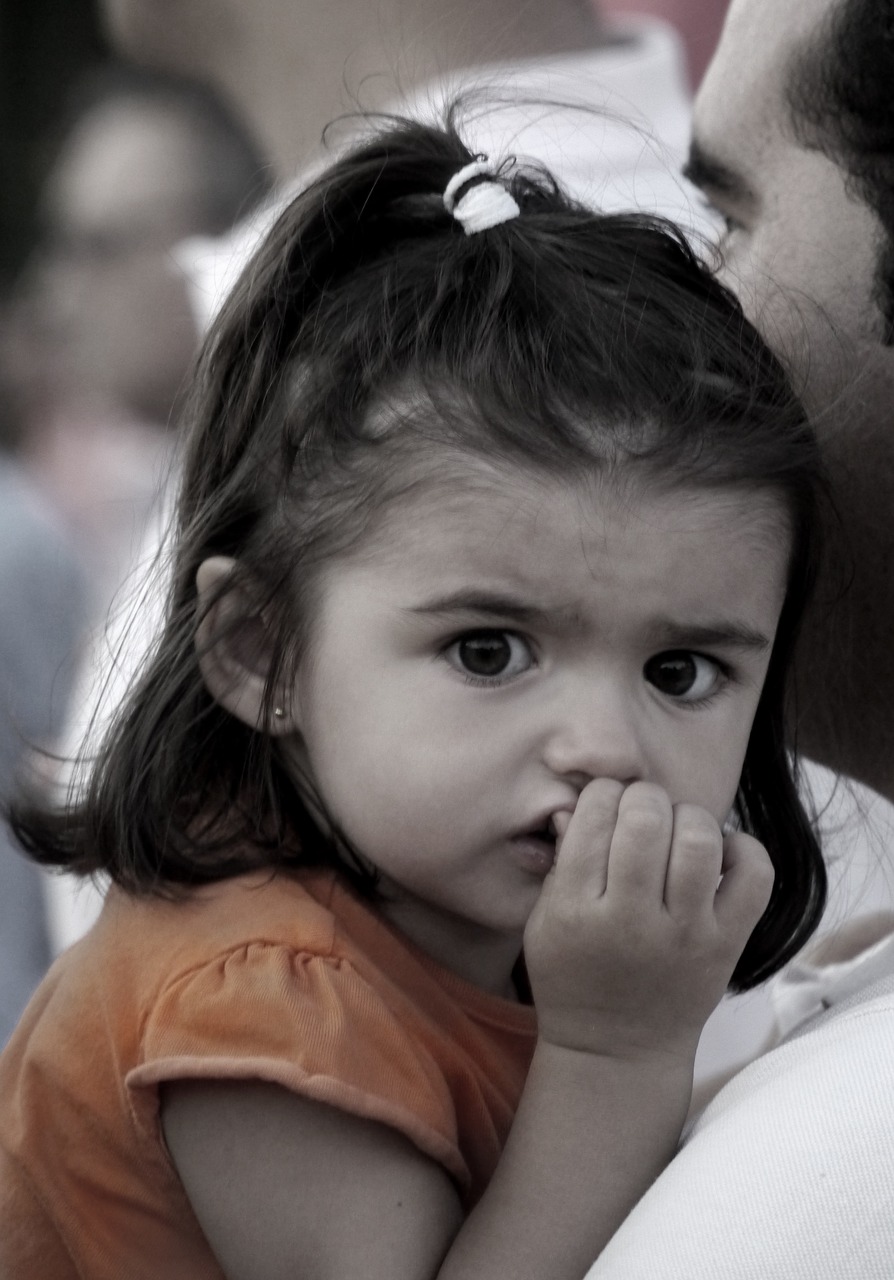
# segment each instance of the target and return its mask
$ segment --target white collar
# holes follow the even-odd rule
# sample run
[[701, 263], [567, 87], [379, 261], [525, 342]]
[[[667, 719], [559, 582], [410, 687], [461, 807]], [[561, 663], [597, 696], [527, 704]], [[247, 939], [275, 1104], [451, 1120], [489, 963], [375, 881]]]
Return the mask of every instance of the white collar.
[[816, 1016], [842, 1004], [882, 980], [894, 977], [894, 934], [889, 933], [850, 959], [828, 964], [812, 961], [815, 951], [821, 952], [822, 942], [791, 963], [770, 983], [769, 992], [780, 1037], [788, 1037]]

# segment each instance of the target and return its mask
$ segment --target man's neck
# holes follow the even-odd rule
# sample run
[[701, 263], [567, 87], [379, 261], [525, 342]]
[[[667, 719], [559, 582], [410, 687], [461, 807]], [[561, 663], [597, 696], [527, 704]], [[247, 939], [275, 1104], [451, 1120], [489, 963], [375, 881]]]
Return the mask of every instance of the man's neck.
[[551, 0], [551, 4], [535, 6], [518, 0], [455, 0], [451, 6], [440, 0], [355, 0], [336, 0], [327, 4], [327, 18], [314, 25], [318, 35], [304, 47], [258, 43], [220, 67], [217, 78], [252, 122], [282, 181], [292, 178], [317, 154], [325, 126], [345, 112], [388, 109], [421, 85], [478, 66], [591, 50], [610, 40], [596, 7], [586, 0]]

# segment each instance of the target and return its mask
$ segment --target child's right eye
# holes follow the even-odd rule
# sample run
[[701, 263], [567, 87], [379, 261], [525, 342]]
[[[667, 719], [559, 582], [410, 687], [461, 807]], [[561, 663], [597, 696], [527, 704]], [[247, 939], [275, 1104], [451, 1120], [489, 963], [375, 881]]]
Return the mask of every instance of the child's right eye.
[[452, 667], [468, 677], [471, 683], [498, 683], [521, 674], [533, 665], [533, 657], [527, 643], [519, 636], [511, 632], [495, 630], [483, 630], [468, 633], [452, 642], [445, 651], [445, 656]]

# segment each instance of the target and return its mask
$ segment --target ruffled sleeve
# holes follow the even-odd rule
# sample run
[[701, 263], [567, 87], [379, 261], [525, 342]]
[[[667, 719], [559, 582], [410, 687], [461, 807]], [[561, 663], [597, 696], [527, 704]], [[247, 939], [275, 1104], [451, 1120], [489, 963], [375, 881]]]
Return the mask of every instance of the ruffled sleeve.
[[447, 1082], [423, 1039], [412, 1034], [388, 995], [375, 989], [346, 958], [295, 951], [283, 945], [255, 942], [229, 951], [176, 978], [165, 988], [144, 1018], [138, 1063], [125, 1077], [134, 1119], [143, 1130], [159, 1136], [159, 1085], [176, 1080], [265, 1080], [310, 1098], [394, 1127], [447, 1170], [465, 1190], [470, 1174], [460, 1151], [455, 1108]]

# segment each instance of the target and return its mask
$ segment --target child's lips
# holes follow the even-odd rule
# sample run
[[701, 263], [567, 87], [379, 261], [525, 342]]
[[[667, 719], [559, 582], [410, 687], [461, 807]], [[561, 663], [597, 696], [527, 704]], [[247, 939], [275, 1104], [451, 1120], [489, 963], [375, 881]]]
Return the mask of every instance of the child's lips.
[[563, 805], [544, 812], [533, 820], [531, 826], [512, 837], [512, 844], [519, 854], [522, 865], [534, 875], [542, 878], [550, 871], [555, 863], [558, 850], [573, 816], [575, 803], [566, 801]]
[[522, 867], [534, 876], [545, 877], [554, 865], [556, 854], [556, 838], [551, 818], [547, 823], [512, 838], [512, 844], [517, 853]]

